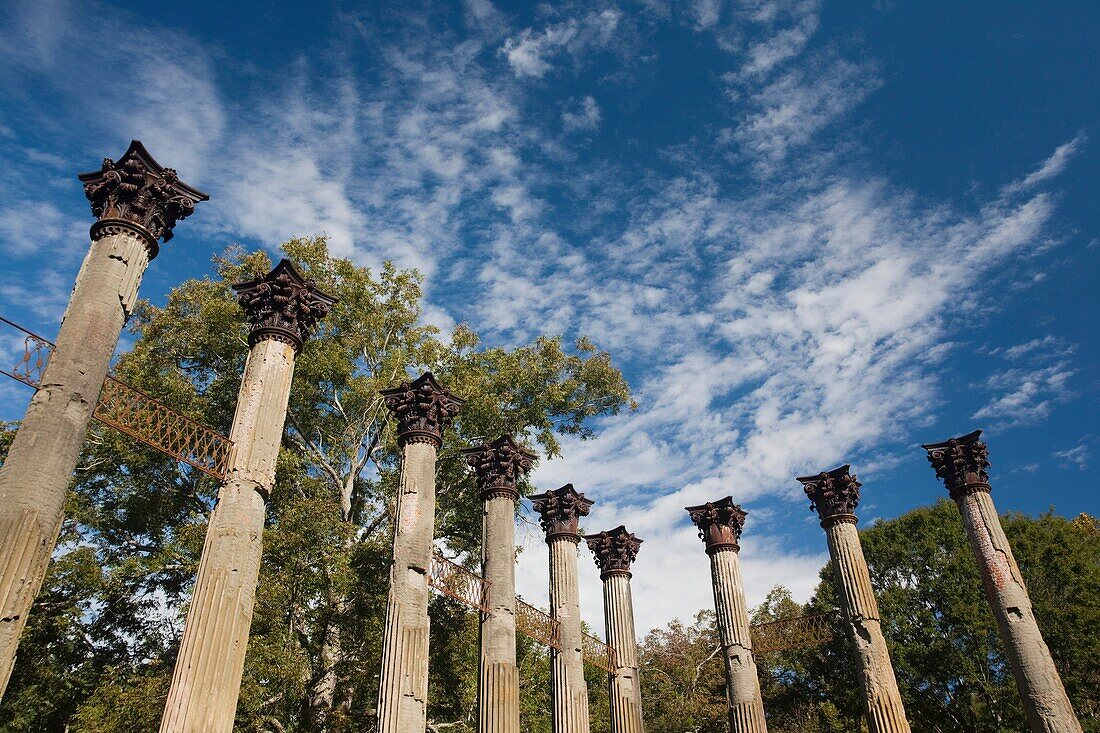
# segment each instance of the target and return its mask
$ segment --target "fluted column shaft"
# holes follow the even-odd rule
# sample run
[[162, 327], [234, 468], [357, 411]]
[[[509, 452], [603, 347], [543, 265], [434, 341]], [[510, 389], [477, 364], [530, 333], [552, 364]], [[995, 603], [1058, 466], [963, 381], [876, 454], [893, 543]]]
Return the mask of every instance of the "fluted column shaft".
[[611, 733], [644, 733], [637, 651], [630, 578], [629, 572], [604, 573], [603, 592], [605, 615], [605, 628], [608, 645], [616, 650], [615, 671], [609, 675]]
[[855, 517], [833, 518], [824, 522], [830, 555], [839, 592], [841, 609], [855, 651], [862, 695], [870, 733], [909, 733], [910, 729], [881, 627], [880, 615], [872, 588], [868, 569], [855, 523]]
[[209, 525], [160, 733], [229, 733], [232, 729], [239, 694], [261, 560], [266, 501], [274, 483], [276, 465], [294, 369], [295, 351], [289, 343], [267, 338], [252, 346], [246, 363], [230, 437], [235, 446], [226, 481], [222, 484]]
[[556, 733], [589, 733], [590, 728], [587, 686], [584, 675], [582, 644], [583, 629], [580, 615], [577, 547], [581, 537], [561, 535], [549, 538], [550, 568], [550, 598], [551, 614], [559, 623], [560, 649], [551, 649], [552, 730]]
[[387, 609], [383, 643], [383, 659], [378, 698], [378, 733], [421, 733], [425, 730], [428, 680], [429, 619], [428, 612], [429, 590], [427, 580], [432, 558], [436, 502], [435, 483], [436, 446], [430, 442], [411, 442], [404, 445], [400, 481], [398, 514], [394, 538], [394, 556], [390, 571]]
[[751, 648], [750, 623], [745, 597], [738, 552], [731, 547], [712, 552], [710, 559], [717, 623], [726, 668], [728, 716], [731, 733], [766, 733], [767, 728], [762, 701], [757, 669]]
[[519, 733], [519, 680], [516, 656], [515, 541], [515, 508], [518, 496], [502, 492], [489, 494], [484, 500], [483, 529], [483, 575], [489, 582], [487, 605], [489, 612], [481, 614], [478, 704], [478, 733]]
[[1019, 689], [1030, 729], [1034, 733], [1081, 733], [1082, 728], [1075, 714], [1051, 655], [1038, 627], [1028, 592], [988, 490], [978, 490], [958, 496], [956, 500], [982, 577], [986, 596], [995, 616], [1010, 667]]
[[60, 530], [66, 493], [76, 467], [87, 430], [121, 332], [131, 312], [155, 241], [146, 229], [122, 220], [103, 220], [92, 227], [92, 245], [82, 265], [48, 364], [0, 471], [0, 697], [6, 688], [14, 665], [20, 635], [43, 582]]

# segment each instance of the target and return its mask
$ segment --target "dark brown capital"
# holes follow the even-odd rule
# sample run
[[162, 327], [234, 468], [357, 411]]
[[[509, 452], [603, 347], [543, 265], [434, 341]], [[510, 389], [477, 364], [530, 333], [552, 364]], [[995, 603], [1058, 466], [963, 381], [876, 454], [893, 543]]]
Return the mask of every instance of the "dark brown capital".
[[208, 195], [180, 181], [174, 169], [161, 167], [139, 141], [134, 140], [118, 162], [106, 157], [100, 170], [79, 175], [93, 213], [98, 219], [92, 230], [93, 239], [101, 232], [109, 233], [110, 225], [133, 224], [146, 237], [150, 259], [156, 256], [158, 249], [157, 240], [170, 241], [175, 224], [192, 213], [197, 202], [209, 200]]
[[426, 372], [412, 382], [405, 381], [398, 387], [380, 391], [386, 405], [398, 419], [398, 440], [400, 445], [418, 442], [430, 443], [438, 449], [442, 444], [442, 430], [458, 413], [465, 400], [454, 395], [441, 385], [431, 372]]
[[844, 465], [831, 471], [823, 472], [817, 475], [797, 478], [804, 486], [805, 493], [811, 501], [811, 510], [816, 510], [821, 520], [822, 526], [843, 522], [856, 522], [854, 511], [859, 502], [861, 485], [855, 475], [850, 474], [850, 465]]
[[628, 531], [625, 526], [621, 525], [613, 529], [583, 537], [594, 555], [596, 564], [601, 570], [601, 579], [618, 574], [630, 575], [631, 564], [636, 559], [639, 548], [643, 541]]
[[540, 523], [546, 533], [547, 543], [558, 537], [566, 537], [578, 543], [580, 539], [579, 530], [579, 518], [587, 515], [594, 502], [575, 490], [571, 483], [560, 488], [530, 497], [534, 509], [540, 513]]
[[487, 499], [503, 496], [518, 500], [519, 494], [517, 483], [519, 478], [529, 472], [537, 455], [525, 449], [509, 435], [503, 435], [491, 443], [464, 450], [469, 465], [473, 467], [478, 477], [482, 498]]
[[940, 443], [921, 445], [927, 452], [929, 461], [939, 478], [943, 480], [953, 499], [958, 499], [969, 494], [981, 491], [989, 492], [988, 473], [989, 463], [987, 445], [980, 440], [981, 430], [977, 430], [969, 434]]
[[297, 352], [322, 318], [327, 314], [336, 299], [318, 290], [313, 281], [303, 278], [289, 260], [283, 259], [268, 274], [254, 280], [231, 285], [238, 296], [238, 301], [250, 323], [249, 346], [267, 339], [278, 340], [291, 345]]
[[747, 513], [728, 496], [720, 500], [696, 506], [686, 507], [692, 521], [698, 529], [700, 538], [704, 541], [708, 556], [723, 550], [739, 551], [739, 537], [740, 539]]

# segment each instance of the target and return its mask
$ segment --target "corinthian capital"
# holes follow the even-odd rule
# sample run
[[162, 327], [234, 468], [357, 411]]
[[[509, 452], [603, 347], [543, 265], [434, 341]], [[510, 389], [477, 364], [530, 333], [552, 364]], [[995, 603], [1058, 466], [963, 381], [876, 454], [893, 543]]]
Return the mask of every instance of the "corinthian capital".
[[739, 551], [739, 540], [747, 513], [728, 496], [720, 500], [696, 506], [686, 507], [692, 521], [698, 529], [699, 536], [705, 543], [707, 554], [711, 555], [722, 550], [729, 549]]
[[118, 162], [106, 157], [100, 170], [79, 175], [93, 213], [99, 221], [93, 227], [93, 238], [100, 232], [109, 233], [110, 222], [134, 224], [146, 237], [151, 259], [157, 255], [157, 240], [170, 241], [175, 224], [192, 213], [197, 202], [209, 200], [208, 195], [180, 181], [175, 170], [161, 167], [139, 141], [134, 140]]
[[576, 542], [580, 540], [578, 532], [580, 517], [587, 516], [594, 502], [575, 490], [571, 483], [560, 488], [530, 497], [534, 509], [540, 513], [540, 523], [546, 533], [547, 543], [557, 537], [568, 537]]
[[620, 574], [630, 575], [630, 569], [633, 562], [643, 541], [628, 531], [625, 526], [621, 525], [613, 529], [586, 536], [584, 538], [595, 557], [595, 561], [601, 572], [601, 580], [613, 575]]
[[988, 473], [989, 463], [987, 445], [980, 440], [981, 430], [977, 430], [969, 434], [940, 443], [921, 445], [928, 452], [928, 459], [938, 477], [942, 478], [953, 500], [978, 491], [989, 492]]
[[250, 323], [249, 345], [253, 346], [262, 340], [271, 339], [290, 344], [298, 352], [320, 320], [329, 312], [336, 299], [318, 290], [313, 281], [303, 278], [288, 260], [283, 259], [266, 275], [253, 280], [232, 285], [238, 297], [238, 301]]
[[464, 450], [468, 464], [476, 470], [483, 500], [503, 496], [518, 500], [519, 496], [517, 485], [518, 479], [530, 471], [537, 456], [520, 445], [509, 435], [503, 435], [491, 443]]
[[398, 387], [380, 391], [387, 406], [398, 419], [398, 439], [400, 444], [420, 442], [430, 443], [438, 449], [442, 444], [442, 430], [458, 413], [465, 400], [455, 396], [440, 384], [430, 371], [425, 373], [412, 382], [405, 381]]
[[806, 495], [811, 501], [811, 510], [816, 510], [823, 524], [842, 522], [856, 522], [854, 511], [859, 502], [861, 485], [855, 475], [850, 474], [850, 465], [846, 465], [814, 476], [798, 477], [797, 480], [803, 484]]

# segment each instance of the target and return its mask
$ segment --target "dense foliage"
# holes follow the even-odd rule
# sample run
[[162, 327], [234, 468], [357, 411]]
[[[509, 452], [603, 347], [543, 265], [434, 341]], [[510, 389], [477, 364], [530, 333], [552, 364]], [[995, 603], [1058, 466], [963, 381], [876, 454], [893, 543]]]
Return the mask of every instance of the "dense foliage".
[[[1027, 728], [1019, 698], [955, 504], [944, 500], [860, 532], [909, 721], [915, 731], [935, 732], [1016, 733]], [[1029, 589], [1039, 623], [1085, 731], [1100, 732], [1100, 590], [1100, 530], [1095, 519], [1083, 515], [1072, 521], [1050, 514], [1035, 519], [1011, 513], [1002, 520]], [[654, 730], [682, 733], [717, 733], [728, 729], [725, 719], [724, 680], [713, 613], [703, 611], [689, 627], [677, 622], [649, 634], [643, 644], [643, 684], [647, 723]], [[771, 733], [858, 733], [866, 730], [859, 704], [857, 677], [847, 640], [838, 624], [833, 641], [818, 648], [762, 655], [759, 660], [765, 708]], [[835, 608], [835, 586], [830, 568], [824, 568], [816, 595], [804, 606], [794, 602], [784, 588], [776, 588], [753, 613], [757, 623]]]
[[[453, 392], [468, 399], [456, 424], [445, 433], [437, 474], [439, 503], [437, 534], [460, 561], [477, 555], [480, 544], [480, 499], [458, 450], [504, 432], [522, 434], [545, 458], [558, 454], [560, 435], [593, 436], [592, 418], [632, 406], [628, 385], [605, 353], [583, 338], [570, 346], [549, 335], [513, 348], [485, 348], [465, 325], [445, 336], [422, 322], [420, 276], [387, 266], [377, 273], [329, 255], [323, 238], [293, 240], [284, 246], [287, 256], [339, 302], [298, 358], [285, 434], [265, 532], [263, 563], [236, 729], [255, 732], [368, 731], [373, 724], [399, 454], [394, 429], [377, 392], [429, 368]], [[19, 660], [0, 712], [0, 731], [146, 733], [158, 726], [209, 513], [218, 489], [215, 481], [104, 427], [94, 424], [71, 491], [61, 543], [21, 644]], [[205, 423], [228, 432], [246, 353], [246, 324], [227, 284], [267, 272], [273, 264], [265, 253], [234, 250], [215, 260], [217, 277], [185, 282], [171, 293], [162, 309], [143, 302], [130, 325], [135, 343], [115, 367], [120, 378]], [[433, 627], [431, 720], [457, 733], [468, 730], [476, 693], [477, 621], [449, 599], [432, 602]], [[544, 651], [524, 645], [524, 667], [546, 668]], [[0, 449], [5, 447], [13, 426], [0, 426]], [[530, 707], [548, 721], [547, 707], [532, 700]]]

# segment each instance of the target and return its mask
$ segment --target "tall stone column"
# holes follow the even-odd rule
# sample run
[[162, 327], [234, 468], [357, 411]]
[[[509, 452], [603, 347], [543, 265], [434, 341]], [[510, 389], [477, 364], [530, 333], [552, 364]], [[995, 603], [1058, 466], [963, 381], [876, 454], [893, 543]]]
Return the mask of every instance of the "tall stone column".
[[432, 559], [436, 502], [435, 477], [437, 450], [442, 446], [442, 428], [455, 417], [464, 401], [451, 394], [429, 372], [396, 388], [381, 391], [387, 406], [398, 420], [398, 440], [403, 452], [384, 635], [377, 708], [379, 733], [421, 733], [425, 732], [428, 683], [429, 618], [428, 613], [429, 589], [427, 581]]
[[856, 525], [857, 519], [853, 512], [859, 502], [861, 485], [845, 466], [814, 476], [798, 478], [811, 502], [811, 509], [816, 509], [826, 534], [842, 611], [855, 652], [862, 696], [870, 733], [909, 733], [910, 729], [906, 716], [887, 647], [881, 629], [881, 620]]
[[1040, 632], [1025, 583], [1001, 524], [991, 497], [991, 487], [988, 480], [988, 450], [978, 431], [941, 443], [925, 445], [929, 461], [957, 504], [981, 575], [986, 596], [995, 616], [1011, 670], [1020, 691], [1030, 730], [1034, 733], [1081, 733], [1082, 728], [1076, 716], [1047, 646]]
[[242, 675], [260, 566], [266, 502], [273, 487], [296, 356], [309, 334], [335, 301], [304, 278], [284, 259], [266, 276], [233, 286], [250, 323], [249, 351], [230, 435], [235, 447], [209, 525], [161, 727], [161, 733], [228, 733], [232, 730]]
[[739, 541], [747, 514], [730, 496], [718, 501], [686, 508], [704, 543], [710, 562], [717, 623], [726, 668], [728, 720], [731, 733], [766, 733], [767, 729], [756, 664], [753, 656], [750, 626], [739, 559]]
[[568, 484], [558, 489], [530, 497], [534, 508], [540, 515], [540, 522], [545, 532], [550, 555], [549, 589], [551, 616], [558, 621], [560, 649], [551, 649], [552, 729], [554, 733], [590, 733], [587, 684], [584, 675], [582, 644], [583, 632], [579, 606], [578, 564], [579, 518], [588, 514], [593, 502]]
[[20, 635], [41, 586], [60, 531], [65, 497], [121, 331], [132, 311], [144, 271], [158, 252], [158, 239], [171, 240], [176, 222], [192, 213], [195, 204], [209, 196], [181, 182], [173, 169], [162, 168], [136, 140], [117, 163], [106, 158], [100, 171], [79, 175], [96, 220], [90, 231], [92, 243], [78, 275], [49, 362], [0, 472], [0, 697], [6, 688], [15, 660]]
[[535, 455], [522, 447], [506, 434], [491, 443], [463, 451], [478, 477], [483, 505], [483, 576], [490, 582], [486, 604], [489, 612], [481, 614], [478, 702], [478, 733], [519, 733], [519, 683], [516, 652], [515, 543], [515, 510], [519, 495], [517, 480], [532, 468]]
[[610, 733], [644, 733], [636, 637], [630, 581], [632, 576], [630, 569], [642, 542], [621, 525], [615, 529], [584, 536], [601, 572], [605, 617], [605, 629], [607, 644], [615, 650], [614, 672], [609, 675], [610, 721]]

